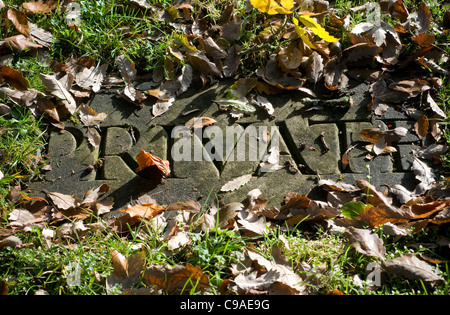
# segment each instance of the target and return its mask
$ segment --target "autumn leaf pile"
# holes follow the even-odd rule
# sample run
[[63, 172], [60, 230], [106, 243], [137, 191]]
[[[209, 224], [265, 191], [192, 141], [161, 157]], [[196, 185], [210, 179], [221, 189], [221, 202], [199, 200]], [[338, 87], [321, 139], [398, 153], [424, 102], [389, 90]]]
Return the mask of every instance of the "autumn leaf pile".
[[[175, 99], [189, 88], [194, 78], [200, 77], [205, 86], [213, 79], [237, 78], [227, 95], [215, 101], [236, 119], [255, 113], [255, 106], [261, 106], [270, 114], [274, 108], [264, 96], [293, 91], [314, 98], [316, 86], [323, 85], [333, 98], [345, 94], [350, 79], [369, 83], [372, 99], [370, 110], [379, 117], [391, 109], [402, 111], [417, 121], [415, 131], [420, 139], [431, 138], [433, 143], [416, 151], [412, 170], [419, 184], [413, 192], [395, 184], [386, 192], [380, 192], [368, 181], [357, 181], [354, 186], [327, 180], [319, 181], [318, 187], [327, 193], [327, 200], [314, 200], [294, 192], [287, 194], [283, 205], [269, 208], [259, 189], [250, 191], [245, 202], [204, 206], [195, 201], [161, 205], [147, 195], [119, 211], [120, 216], [107, 216], [115, 204], [111, 198], [100, 198], [111, 189], [106, 184], [88, 191], [82, 199], [70, 195], [45, 191], [46, 197], [27, 197], [17, 185], [8, 197], [20, 206], [9, 214], [9, 225], [0, 231], [0, 248], [26, 246], [13, 234], [38, 227], [48, 248], [81, 240], [89, 233], [116, 233], [126, 236], [137, 230], [139, 238], [145, 240], [148, 236], [143, 228], [151, 226], [160, 241], [166, 242], [172, 256], [193, 244], [192, 232], [213, 233], [219, 229], [258, 239], [280, 226], [293, 229], [301, 223], [322, 225], [331, 233], [343, 234], [356, 251], [375, 260], [378, 267], [385, 272], [434, 286], [444, 281], [426, 261], [410, 254], [387, 260], [383, 240], [370, 229], [381, 227], [384, 234], [399, 239], [411, 232], [417, 233], [431, 225], [446, 227], [450, 221], [450, 202], [443, 196], [431, 169], [423, 160], [437, 160], [445, 148], [440, 124], [448, 118], [436, 100], [436, 91], [442, 87], [442, 77], [448, 75], [448, 51], [435, 39], [449, 34], [450, 24], [448, 11], [443, 21], [432, 21], [430, 8], [422, 2], [410, 12], [401, 0], [372, 2], [350, 9], [354, 12], [365, 12], [366, 20], [357, 22], [330, 7], [328, 1], [246, 0], [245, 14], [256, 16], [262, 27], [251, 39], [247, 38], [254, 25], [235, 12], [233, 4], [225, 6], [219, 18], [214, 19], [189, 1], [175, 1], [173, 6], [164, 8], [144, 1], [131, 1], [142, 15], [154, 16], [173, 32], [167, 47], [164, 66], [144, 75], [125, 52], [116, 56], [112, 64], [103, 63], [92, 56], [70, 57], [67, 61], [53, 60], [47, 54], [54, 40], [51, 33], [28, 21], [30, 14], [49, 14], [57, 9], [66, 12], [66, 23], [75, 31], [80, 31], [76, 1], [32, 1], [23, 3], [21, 9], [0, 2], [2, 27], [15, 27], [18, 34], [1, 40], [0, 98], [16, 105], [30, 109], [37, 117], [44, 116], [50, 125], [64, 130], [64, 120], [76, 114], [85, 127], [88, 140], [94, 147], [100, 144], [98, 129], [107, 114], [97, 113], [85, 104], [93, 94], [112, 86], [120, 87], [118, 94], [138, 109], [151, 105], [154, 117], [162, 115], [174, 104]], [[275, 261], [265, 258], [249, 246], [236, 263], [230, 266], [228, 276], [220, 285], [220, 294], [316, 294], [320, 284], [311, 285], [313, 268], [306, 263], [292, 267], [280, 253]], [[183, 290], [209, 292], [211, 284], [206, 271], [189, 263], [157, 266], [146, 265], [143, 248], [128, 258], [111, 249], [113, 272], [104, 280], [108, 291], [117, 284], [131, 293], [140, 280], [147, 286], [138, 293], [178, 293]], [[32, 89], [22, 73], [7, 65], [12, 51], [39, 55], [54, 73], [39, 75], [46, 91]], [[401, 128], [384, 131], [377, 129], [361, 130], [361, 136], [370, 143], [366, 150], [376, 155], [393, 153], [391, 144], [407, 134]], [[140, 171], [153, 167], [160, 178], [170, 176], [169, 163], [144, 151], [137, 157]], [[156, 41], [162, 39], [156, 34], [142, 34], [143, 40]], [[10, 105], [0, 104], [0, 114], [8, 114]], [[246, 66], [253, 62], [259, 65], [256, 70]], [[448, 247], [449, 239], [440, 242]], [[260, 58], [256, 63], [251, 57]]]

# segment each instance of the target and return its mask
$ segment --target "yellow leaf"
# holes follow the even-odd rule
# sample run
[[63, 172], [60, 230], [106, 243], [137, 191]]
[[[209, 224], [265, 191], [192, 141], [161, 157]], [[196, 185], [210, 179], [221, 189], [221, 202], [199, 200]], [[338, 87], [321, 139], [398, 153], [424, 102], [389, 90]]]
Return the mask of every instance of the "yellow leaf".
[[252, 6], [264, 13], [267, 13], [271, 15], [278, 14], [289, 14], [293, 13], [289, 10], [292, 9], [294, 5], [293, 0], [281, 0], [279, 5], [275, 0], [250, 0]]
[[293, 20], [295, 27], [295, 29], [300, 38], [302, 39], [304, 43], [312, 49], [317, 49], [317, 47], [311, 42], [306, 34], [306, 31], [302, 28], [299, 25], [299, 21], [294, 16]]
[[190, 44], [190, 43], [186, 35], [176, 34], [175, 33], [174, 38], [175, 42], [183, 46], [190, 51], [190, 52], [195, 53], [198, 51], [196, 47]]
[[300, 15], [302, 16], [299, 16], [299, 21], [304, 25], [309, 28], [312, 32], [324, 40], [328, 42], [335, 42], [339, 41], [339, 39], [332, 36], [320, 25], [312, 18], [308, 16], [304, 15]]

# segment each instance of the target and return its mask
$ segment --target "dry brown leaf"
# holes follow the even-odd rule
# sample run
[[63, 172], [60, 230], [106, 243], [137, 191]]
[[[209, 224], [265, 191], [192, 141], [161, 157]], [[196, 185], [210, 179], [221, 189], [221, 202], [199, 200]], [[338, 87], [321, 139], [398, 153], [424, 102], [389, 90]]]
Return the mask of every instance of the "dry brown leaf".
[[210, 37], [206, 37], [208, 38], [200, 38], [199, 41], [200, 43], [203, 47], [207, 56], [213, 59], [213, 60], [226, 58], [228, 54], [225, 50], [218, 46], [216, 42]]
[[320, 54], [315, 51], [309, 56], [306, 66], [307, 76], [308, 81], [315, 84], [322, 78], [324, 66], [323, 65], [323, 59]]
[[283, 49], [281, 49], [277, 56], [277, 59], [279, 64], [285, 72], [289, 72], [290, 70], [297, 69], [301, 64], [303, 60], [303, 56], [301, 52], [298, 48], [294, 46], [290, 46], [290, 47]]
[[6, 66], [0, 66], [0, 78], [2, 78], [9, 84], [15, 88], [19, 90], [27, 90], [29, 86], [29, 84], [28, 80], [26, 80], [21, 72], [10, 67], [5, 65]]
[[245, 267], [244, 271], [239, 273], [232, 281], [237, 287], [237, 293], [241, 294], [245, 294], [254, 290], [263, 291], [272, 290], [274, 286], [281, 284], [286, 287], [282, 294], [295, 294], [293, 295], [304, 294], [307, 290], [306, 284], [303, 281], [299, 274], [286, 265], [267, 260], [259, 254], [252, 251], [245, 250], [244, 254], [248, 257], [248, 264], [251, 269]]
[[423, 140], [426, 136], [428, 133], [429, 126], [429, 122], [428, 118], [425, 114], [420, 116], [414, 125], [414, 129], [419, 138], [419, 139]]
[[144, 150], [140, 150], [142, 151], [137, 155], [136, 159], [139, 166], [136, 172], [146, 171], [151, 173], [155, 175], [160, 178], [165, 178], [169, 176], [171, 172], [170, 168], [170, 164], [168, 160], [165, 160], [158, 157], [149, 153]]
[[64, 87], [62, 83], [53, 76], [51, 75], [40, 74], [39, 76], [47, 91], [58, 99], [66, 108], [70, 113], [70, 114], [74, 114], [77, 108], [77, 104], [75, 100], [68, 90]]
[[195, 267], [188, 263], [187, 262], [186, 266], [176, 265], [172, 267], [168, 265], [160, 266], [152, 266], [147, 268], [143, 277], [143, 281], [147, 286], [152, 288], [156, 286], [157, 289], [161, 289], [168, 293], [180, 293], [180, 291], [187, 292], [194, 288], [198, 291], [202, 291], [209, 288], [209, 279], [207, 275], [202, 272], [201, 268], [197, 266]]
[[402, 127], [397, 127], [397, 128], [384, 131], [378, 128], [367, 128], [360, 131], [359, 134], [366, 140], [370, 142], [375, 144], [379, 141], [380, 137], [384, 137], [385, 139], [385, 143], [387, 144], [391, 144], [392, 142], [396, 142], [398, 141], [407, 134], [408, 130], [406, 128]]
[[233, 191], [238, 189], [242, 186], [248, 183], [252, 177], [252, 174], [246, 174], [229, 181], [222, 186], [220, 190], [222, 192], [226, 192]]
[[222, 77], [221, 71], [220, 71], [214, 63], [209, 60], [203, 52], [199, 51], [194, 53], [190, 52], [188, 53], [187, 58], [188, 61], [191, 66], [195, 69], [201, 73], [205, 75], [213, 75], [218, 77]]
[[107, 115], [107, 113], [98, 113], [88, 105], [82, 105], [80, 108], [79, 116], [80, 114], [80, 119], [84, 126], [89, 127], [99, 127], [101, 122], [106, 119]]
[[209, 117], [195, 117], [186, 122], [185, 125], [186, 127], [192, 130], [192, 129], [196, 129], [201, 128], [212, 125], [213, 124], [217, 121]]
[[110, 190], [110, 186], [106, 184], [104, 184], [100, 186], [93, 190], [88, 190], [85, 195], [83, 200], [81, 201], [80, 205], [84, 207], [90, 207], [96, 202], [100, 195], [109, 191]]
[[167, 101], [162, 101], [160, 100], [155, 103], [152, 108], [152, 113], [154, 117], [157, 117], [163, 114], [167, 111], [168, 111], [170, 107], [174, 104], [175, 98], [171, 98]]
[[128, 57], [124, 55], [121, 55], [116, 58], [116, 64], [121, 74], [125, 81], [129, 83], [135, 80], [137, 73], [137, 69], [136, 71], [135, 65]]
[[428, 47], [432, 45], [433, 44], [435, 40], [435, 36], [433, 35], [424, 33], [420, 33], [419, 35], [411, 37], [412, 40], [422, 47]]
[[46, 0], [45, 3], [36, 1], [32, 1], [26, 2], [22, 4], [23, 7], [27, 13], [36, 14], [36, 13], [40, 14], [44, 14], [49, 13], [54, 10], [58, 6], [58, 2], [53, 0]]
[[416, 178], [420, 182], [416, 187], [414, 192], [416, 195], [420, 195], [431, 189], [433, 185], [435, 182], [435, 176], [433, 173], [432, 169], [422, 161], [416, 157], [415, 156], [411, 169], [414, 173]]
[[426, 283], [431, 284], [436, 284], [441, 283], [445, 280], [441, 276], [437, 275], [433, 269], [432, 266], [416, 257], [414, 254], [406, 254], [396, 258], [388, 260], [382, 263], [382, 268], [386, 271], [395, 275], [404, 277], [411, 280], [420, 280]]
[[54, 103], [48, 99], [46, 98], [37, 98], [36, 101], [36, 106], [39, 112], [47, 114], [47, 115], [52, 121], [57, 123], [61, 121], [60, 120], [59, 114]]
[[377, 234], [373, 233], [367, 229], [358, 229], [351, 226], [348, 229], [347, 235], [349, 239], [352, 243], [351, 245], [360, 253], [367, 256], [379, 258], [384, 260], [386, 252], [383, 242]]
[[27, 18], [25, 14], [20, 11], [13, 8], [11, 8], [6, 11], [5, 15], [8, 20], [12, 22], [17, 31], [26, 36], [26, 37], [30, 36], [30, 29], [29, 27]]
[[21, 34], [17, 35], [6, 38], [4, 38], [6, 45], [16, 51], [23, 51], [29, 49], [35, 49], [42, 48], [43, 46], [27, 39], [28, 38]]
[[140, 280], [140, 276], [143, 268], [145, 264], [145, 260], [142, 253], [136, 253], [127, 258], [120, 253], [114, 249], [110, 249], [110, 253], [112, 258], [113, 272], [106, 278], [106, 286], [108, 293], [115, 285], [119, 285], [123, 289], [127, 289], [132, 287], [136, 285]]
[[64, 194], [57, 192], [51, 192], [45, 191], [46, 194], [51, 200], [56, 207], [61, 210], [67, 210], [75, 208], [79, 206], [81, 200], [72, 195]]

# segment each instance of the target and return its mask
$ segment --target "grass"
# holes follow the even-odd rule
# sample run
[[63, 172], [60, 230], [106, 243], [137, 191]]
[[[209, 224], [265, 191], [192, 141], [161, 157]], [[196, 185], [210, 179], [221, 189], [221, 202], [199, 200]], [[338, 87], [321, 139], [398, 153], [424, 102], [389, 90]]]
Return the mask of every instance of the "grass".
[[[30, 233], [17, 234], [27, 245], [21, 248], [3, 248], [0, 252], [0, 272], [9, 285], [10, 294], [33, 294], [40, 290], [44, 290], [53, 295], [70, 294], [96, 295], [107, 294], [104, 280], [113, 270], [110, 249], [116, 249], [126, 257], [143, 249], [147, 266], [183, 264], [187, 262], [200, 267], [209, 277], [212, 293], [220, 292], [220, 283], [232, 276], [233, 265], [238, 265], [244, 249], [252, 248], [273, 261], [272, 252], [275, 247], [280, 248], [284, 257], [300, 275], [307, 278], [310, 285], [316, 292], [324, 294], [338, 290], [345, 294], [361, 295], [372, 294], [392, 295], [423, 294], [448, 294], [450, 286], [449, 262], [435, 266], [445, 278], [445, 282], [438, 287], [429, 288], [419, 281], [411, 281], [387, 275], [390, 280], [378, 289], [370, 288], [370, 282], [365, 281], [367, 265], [374, 260], [356, 252], [345, 240], [344, 236], [327, 234], [322, 229], [312, 230], [307, 224], [301, 224], [300, 229], [287, 233], [280, 233], [278, 229], [273, 230], [263, 238], [244, 238], [238, 233], [217, 228], [207, 233], [194, 231], [190, 233], [191, 242], [176, 253], [170, 253], [166, 242], [153, 230], [142, 226], [127, 236], [120, 236], [111, 230], [93, 231], [79, 238], [54, 241], [52, 246], [48, 247], [39, 229], [33, 229]], [[386, 258], [393, 258], [406, 253], [412, 253], [424, 255], [440, 255], [429, 248], [412, 246], [421, 242], [432, 242], [439, 234], [437, 230], [429, 229], [415, 235], [410, 235], [395, 243], [390, 237], [382, 236], [387, 249]], [[67, 267], [74, 263], [80, 266], [80, 283], [75, 286], [69, 286]], [[119, 294], [123, 291], [118, 287], [108, 294]], [[141, 280], [135, 287], [145, 287]]]
[[9, 201], [7, 197], [12, 186], [17, 184], [22, 180], [25, 182], [34, 178], [38, 178], [41, 173], [40, 168], [44, 165], [43, 156], [43, 151], [45, 143], [43, 136], [44, 132], [41, 129], [41, 121], [36, 119], [29, 110], [14, 105], [9, 118], [0, 116], [0, 169], [4, 175], [4, 179], [0, 179], [0, 208], [3, 214], [4, 210], [13, 206]]

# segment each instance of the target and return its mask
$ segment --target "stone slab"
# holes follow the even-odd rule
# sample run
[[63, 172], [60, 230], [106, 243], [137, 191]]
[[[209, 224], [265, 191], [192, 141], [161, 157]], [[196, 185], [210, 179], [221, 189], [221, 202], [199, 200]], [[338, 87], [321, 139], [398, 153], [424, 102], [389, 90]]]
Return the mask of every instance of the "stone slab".
[[[112, 188], [109, 194], [115, 198], [115, 210], [144, 194], [149, 194], [162, 204], [180, 201], [196, 200], [203, 203], [210, 195], [210, 201], [219, 196], [228, 202], [243, 201], [250, 189], [259, 188], [274, 207], [280, 205], [286, 193], [293, 191], [304, 194], [308, 193], [321, 177], [353, 183], [357, 179], [366, 179], [369, 164], [374, 184], [381, 189], [384, 185], [400, 183], [411, 189], [417, 184], [410, 170], [412, 145], [418, 143], [411, 121], [404, 117], [386, 121], [373, 117], [367, 108], [370, 98], [367, 84], [351, 81], [348, 95], [332, 95], [330, 91], [317, 87], [316, 94], [321, 98], [307, 101], [304, 94], [294, 91], [267, 96], [275, 110], [271, 116], [262, 107], [238, 120], [231, 118], [229, 112], [221, 110], [215, 100], [223, 98], [234, 82], [229, 80], [215, 83], [205, 87], [198, 85], [178, 97], [168, 111], [159, 117], [152, 117], [152, 101], [146, 100], [141, 108], [127, 102], [118, 96], [114, 90], [100, 91], [88, 104], [97, 112], [107, 112], [108, 116], [97, 131], [101, 139], [100, 145], [94, 148], [87, 140], [85, 127], [69, 122], [64, 133], [51, 132], [46, 154], [51, 158], [52, 171], [48, 172], [44, 182], [30, 184], [30, 188], [42, 189], [75, 195], [81, 198], [86, 191], [107, 183]], [[369, 143], [358, 134], [362, 129], [376, 127], [391, 128], [404, 125], [410, 132], [407, 139], [396, 145], [399, 151], [391, 156], [378, 156], [368, 161], [364, 146]], [[163, 181], [136, 173], [137, 166], [136, 157], [142, 149], [170, 161], [171, 176]], [[246, 141], [242, 149], [238, 145], [240, 137], [250, 137], [246, 131], [261, 128], [278, 130], [279, 166], [276, 171], [264, 172], [260, 164], [272, 153], [271, 148], [275, 142], [273, 134], [258, 133], [250, 135], [263, 154], [254, 159], [248, 158], [253, 152]], [[191, 118], [202, 116], [216, 119], [215, 129], [207, 127], [197, 130], [188, 130], [188, 137], [176, 132]], [[240, 130], [232, 140], [233, 154], [225, 145], [220, 149], [214, 141], [214, 131], [224, 137], [230, 125]], [[221, 187], [230, 180], [246, 174], [252, 174], [250, 181], [232, 192], [220, 192]], [[347, 167], [343, 167], [341, 160], [343, 153], [352, 146]], [[335, 103], [344, 104], [350, 96], [352, 100], [352, 106], [335, 107]], [[189, 151], [190, 160], [179, 159], [183, 152]], [[247, 157], [242, 162], [235, 158], [242, 153]], [[196, 161], [195, 152], [199, 153], [201, 158]], [[222, 154], [223, 159], [216, 158]]]

